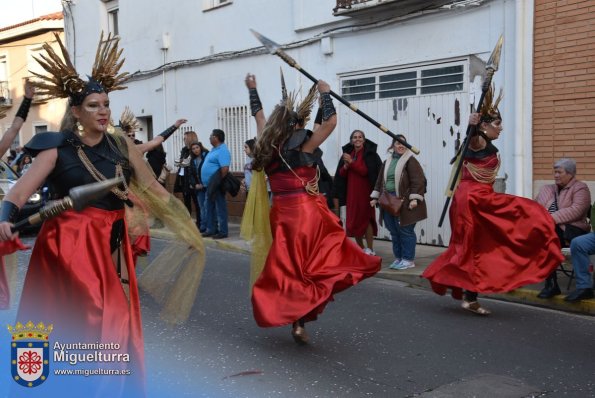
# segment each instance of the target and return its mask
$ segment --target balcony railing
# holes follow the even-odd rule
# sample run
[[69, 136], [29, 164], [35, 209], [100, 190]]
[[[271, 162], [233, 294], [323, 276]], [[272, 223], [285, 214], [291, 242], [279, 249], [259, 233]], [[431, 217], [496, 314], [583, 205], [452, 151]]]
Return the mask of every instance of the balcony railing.
[[336, 3], [336, 7], [332, 11], [336, 13], [339, 9], [351, 9], [353, 5], [369, 2], [374, 1], [374, 2], [378, 2], [378, 0], [337, 0]]
[[450, 8], [480, 3], [484, 0], [478, 0], [471, 2], [468, 0], [336, 0], [336, 7], [332, 9], [335, 16], [366, 17], [375, 14], [389, 15], [393, 17], [403, 16], [421, 11], [437, 10], [446, 7]]

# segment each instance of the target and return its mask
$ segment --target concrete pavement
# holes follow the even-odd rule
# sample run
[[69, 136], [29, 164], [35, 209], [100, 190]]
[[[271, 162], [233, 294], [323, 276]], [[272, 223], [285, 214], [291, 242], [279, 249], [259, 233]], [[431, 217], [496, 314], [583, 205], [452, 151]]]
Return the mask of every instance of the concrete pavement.
[[[382, 257], [382, 269], [377, 273], [377, 277], [399, 281], [415, 287], [429, 289], [429, 282], [420, 276], [426, 268], [438, 255], [445, 251], [444, 247], [417, 244], [416, 250], [415, 267], [402, 271], [392, 270], [388, 268], [394, 259], [392, 252], [392, 243], [387, 240], [376, 239], [374, 243], [374, 250], [378, 256]], [[504, 294], [494, 294], [484, 296], [491, 298], [565, 311], [591, 315], [595, 315], [595, 299], [586, 300], [576, 303], [568, 303], [563, 300], [564, 296], [575, 288], [572, 280], [569, 287], [569, 278], [559, 271], [558, 278], [562, 294], [547, 300], [537, 298], [537, 295], [543, 284], [529, 285]], [[214, 247], [219, 249], [249, 254], [251, 250], [250, 245], [238, 236], [240, 227], [238, 223], [229, 223], [229, 238], [215, 240], [211, 238], [204, 238], [207, 247]], [[167, 239], [172, 236], [168, 232], [161, 229], [151, 229], [151, 237]], [[573, 269], [569, 263], [566, 269]]]

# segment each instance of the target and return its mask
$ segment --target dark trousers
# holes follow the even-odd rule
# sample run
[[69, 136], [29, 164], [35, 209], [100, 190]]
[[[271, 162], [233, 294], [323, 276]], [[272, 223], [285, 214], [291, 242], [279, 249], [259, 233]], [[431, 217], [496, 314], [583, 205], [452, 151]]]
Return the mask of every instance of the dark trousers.
[[197, 225], [200, 225], [201, 217], [200, 213], [200, 209], [197, 198], [196, 191], [194, 190], [184, 190], [183, 193], [183, 199], [185, 207], [187, 208], [189, 213], [192, 214], [192, 203], [194, 203], [194, 206], [196, 210], [196, 221]]

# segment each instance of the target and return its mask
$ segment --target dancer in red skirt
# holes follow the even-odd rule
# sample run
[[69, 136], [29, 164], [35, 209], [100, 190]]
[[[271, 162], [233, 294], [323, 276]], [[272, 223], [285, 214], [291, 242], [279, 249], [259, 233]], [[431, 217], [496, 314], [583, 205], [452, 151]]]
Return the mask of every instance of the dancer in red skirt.
[[270, 215], [272, 242], [263, 270], [253, 286], [252, 297], [254, 317], [259, 326], [268, 327], [293, 324], [292, 335], [297, 343], [304, 344], [309, 340], [304, 328], [305, 322], [315, 320], [335, 294], [375, 274], [380, 268], [381, 258], [367, 255], [352, 241], [347, 238], [338, 217], [330, 211], [323, 196], [318, 193], [319, 172], [315, 158], [321, 154], [319, 147], [336, 127], [336, 112], [329, 93], [331, 87], [322, 80], [318, 82], [317, 87], [321, 100], [322, 123], [314, 132], [304, 129], [316, 94], [313, 89], [303, 103], [293, 110], [293, 95], [288, 95], [273, 111], [265, 124], [253, 74], [247, 76], [246, 83], [249, 88], [252, 112], [260, 127], [254, 154], [253, 170], [266, 170], [273, 195], [273, 203]]
[[465, 153], [461, 180], [455, 193], [449, 212], [452, 233], [448, 249], [428, 266], [422, 276], [430, 280], [433, 290], [443, 296], [448, 288], [452, 288], [452, 297], [461, 299], [464, 293], [463, 308], [481, 315], [489, 315], [489, 311], [480, 305], [477, 299], [477, 293], [496, 293], [507, 292], [522, 286], [542, 281], [554, 270], [563, 258], [555, 230], [555, 223], [545, 208], [530, 199], [494, 192], [493, 186], [500, 164], [498, 150], [491, 142], [498, 138], [502, 130], [502, 119], [497, 108], [500, 97], [492, 104], [493, 93], [491, 87], [480, 113], [470, 114], [469, 123], [477, 128], [478, 132], [470, 138], [469, 150]]

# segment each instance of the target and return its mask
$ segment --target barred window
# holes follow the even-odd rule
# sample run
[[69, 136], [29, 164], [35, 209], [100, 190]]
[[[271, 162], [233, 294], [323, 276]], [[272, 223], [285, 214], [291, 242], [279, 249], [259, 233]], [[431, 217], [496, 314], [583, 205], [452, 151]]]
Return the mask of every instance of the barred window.
[[417, 72], [413, 71], [409, 72], [387, 75], [379, 76], [380, 83], [379, 94], [379, 98], [385, 98], [409, 96], [413, 96], [416, 94], [417, 76]]
[[460, 64], [437, 67], [421, 67], [414, 69], [395, 71], [396, 70], [380, 72], [373, 76], [347, 78], [342, 81], [342, 96], [349, 101], [359, 101], [389, 98], [408, 97], [420, 95], [459, 91], [464, 90], [464, 81], [465, 69], [464, 64]]
[[452, 66], [433, 69], [422, 70], [421, 73], [422, 78], [421, 81], [421, 94], [430, 94], [448, 92], [463, 90], [463, 79], [464, 71], [462, 65], [455, 65], [457, 66]]
[[342, 88], [342, 94], [345, 99], [349, 101], [353, 101], [375, 99], [375, 77], [367, 77], [365, 78], [360, 78], [348, 80], [343, 81]]
[[251, 138], [251, 125], [250, 121], [251, 115], [250, 111], [247, 106], [232, 106], [218, 109], [218, 128], [224, 131], [225, 135], [225, 142], [231, 154], [231, 158], [230, 171], [235, 172], [242, 171], [246, 160], [246, 156], [243, 150], [244, 142]]

